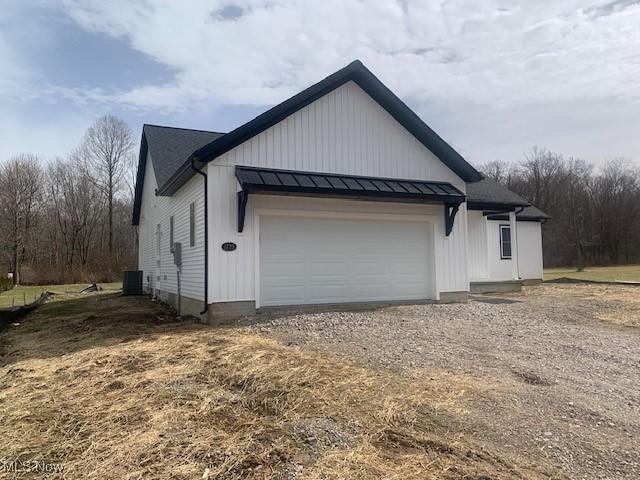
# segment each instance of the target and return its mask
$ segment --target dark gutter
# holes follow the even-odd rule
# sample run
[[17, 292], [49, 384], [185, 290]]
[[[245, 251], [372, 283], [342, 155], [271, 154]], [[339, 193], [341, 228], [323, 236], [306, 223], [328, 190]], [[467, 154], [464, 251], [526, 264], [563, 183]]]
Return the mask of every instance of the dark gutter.
[[474, 201], [467, 199], [467, 210], [479, 210], [491, 212], [497, 214], [506, 212], [513, 211], [520, 208], [525, 208], [531, 204], [515, 203], [504, 203], [486, 202], [482, 202]]
[[208, 182], [207, 175], [197, 168], [195, 165], [196, 158], [191, 157], [191, 169], [197, 174], [201, 175], [204, 180], [204, 307], [200, 314], [202, 315], [208, 312], [208, 237]]

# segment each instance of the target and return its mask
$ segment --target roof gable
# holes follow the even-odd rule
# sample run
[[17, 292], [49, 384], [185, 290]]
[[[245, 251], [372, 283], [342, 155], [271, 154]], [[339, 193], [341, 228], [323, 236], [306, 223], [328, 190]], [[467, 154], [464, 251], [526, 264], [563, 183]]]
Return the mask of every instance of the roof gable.
[[136, 226], [139, 222], [143, 185], [147, 162], [147, 154], [150, 154], [153, 160], [153, 167], [158, 187], [162, 187], [183, 164], [195, 150], [222, 136], [222, 133], [144, 124], [140, 148], [135, 190], [134, 207], [132, 222]]
[[180, 167], [166, 184], [160, 183], [159, 194], [170, 194], [176, 191], [191, 175], [190, 168], [191, 158], [200, 165], [212, 160], [260, 133], [349, 81], [353, 81], [450, 169], [466, 182], [480, 181], [481, 175], [459, 154], [429, 127], [400, 99], [392, 92], [360, 62], [357, 60], [319, 82], [270, 109], [252, 120], [193, 152], [192, 156]]

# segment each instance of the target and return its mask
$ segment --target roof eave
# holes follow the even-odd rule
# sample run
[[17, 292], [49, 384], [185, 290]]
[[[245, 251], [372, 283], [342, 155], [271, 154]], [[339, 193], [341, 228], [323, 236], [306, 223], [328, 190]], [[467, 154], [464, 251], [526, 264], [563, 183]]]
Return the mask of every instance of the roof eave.
[[519, 208], [531, 206], [529, 203], [514, 203], [492, 202], [487, 202], [473, 201], [467, 199], [467, 209], [470, 210], [495, 211], [514, 211]]
[[134, 201], [132, 219], [132, 225], [136, 226], [139, 225], [144, 180], [146, 169], [146, 165], [148, 146], [144, 130], [144, 125], [141, 139], [137, 171], [136, 174], [136, 182], [134, 192]]
[[475, 182], [482, 178], [481, 174], [430, 128], [410, 108], [367, 69], [360, 61], [356, 60], [328, 77], [279, 104], [229, 133], [194, 152], [195, 156], [207, 162], [212, 160], [275, 124], [350, 80], [354, 81], [400, 123], [443, 162], [449, 168], [466, 182]]

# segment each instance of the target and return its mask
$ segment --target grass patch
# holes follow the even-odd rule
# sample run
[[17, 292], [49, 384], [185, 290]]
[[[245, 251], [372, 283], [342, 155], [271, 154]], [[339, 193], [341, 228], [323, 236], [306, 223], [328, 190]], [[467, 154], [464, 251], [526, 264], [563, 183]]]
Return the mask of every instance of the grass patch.
[[640, 282], [640, 265], [626, 265], [622, 266], [598, 267], [587, 267], [584, 271], [579, 272], [574, 268], [557, 268], [544, 270], [544, 280], [552, 280], [564, 277], [581, 280], [604, 281], [636, 281]]
[[409, 381], [385, 371], [373, 370], [291, 347], [236, 329], [216, 329], [177, 319], [171, 312], [143, 297], [123, 297], [116, 295], [96, 295], [46, 304], [0, 336], [0, 373], [0, 459], [44, 460], [64, 465], [64, 478], [283, 479], [287, 478], [322, 479], [475, 479], [552, 478], [540, 465], [530, 466], [523, 459], [503, 457], [471, 442], [451, 427], [450, 417], [464, 420], [466, 392], [451, 383]]
[[[61, 298], [69, 295], [78, 294], [82, 289], [86, 288], [89, 284], [65, 284], [63, 285], [29, 285], [25, 286], [21, 285], [17, 286], [10, 290], [0, 293], [0, 309], [7, 308], [14, 306], [20, 306], [31, 303], [36, 299], [45, 291], [53, 293]], [[116, 282], [112, 283], [98, 284], [105, 292], [113, 292], [122, 289], [122, 282]]]

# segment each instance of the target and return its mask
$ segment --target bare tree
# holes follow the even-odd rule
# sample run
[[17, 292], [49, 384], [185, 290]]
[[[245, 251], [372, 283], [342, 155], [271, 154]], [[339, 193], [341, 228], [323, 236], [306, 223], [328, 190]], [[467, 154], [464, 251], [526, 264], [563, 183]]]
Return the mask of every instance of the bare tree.
[[87, 175], [101, 191], [106, 201], [108, 222], [108, 251], [111, 256], [113, 252], [113, 224], [114, 198], [121, 187], [134, 144], [134, 137], [130, 127], [122, 120], [109, 114], [99, 118], [90, 126], [86, 132], [81, 146], [77, 154], [84, 171]]
[[513, 164], [498, 160], [495, 160], [479, 166], [477, 167], [485, 176], [505, 185], [509, 186], [512, 182], [515, 175], [517, 175], [517, 166]]
[[81, 268], [85, 268], [90, 257], [92, 242], [102, 209], [103, 203], [96, 186], [85, 178], [85, 174], [78, 166], [78, 159], [73, 157], [67, 161], [57, 159], [49, 169], [49, 194], [54, 207], [55, 216], [62, 240], [62, 248], [64, 252], [66, 267], [69, 269], [73, 268], [77, 261]]
[[41, 188], [42, 173], [38, 158], [31, 154], [19, 154], [0, 166], [0, 215], [11, 255], [11, 266], [14, 276], [14, 282], [19, 285], [21, 267], [31, 245], [31, 235], [36, 216], [36, 206], [39, 199]]

